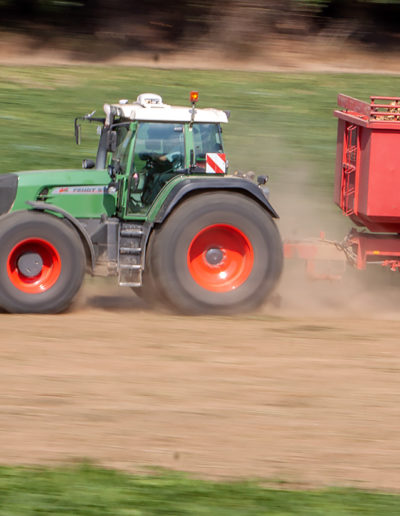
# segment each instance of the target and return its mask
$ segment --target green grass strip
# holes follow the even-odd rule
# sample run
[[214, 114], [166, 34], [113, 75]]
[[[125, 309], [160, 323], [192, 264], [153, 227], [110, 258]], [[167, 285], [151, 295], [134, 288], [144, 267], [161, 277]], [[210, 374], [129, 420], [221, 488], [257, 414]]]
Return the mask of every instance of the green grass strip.
[[351, 489], [334, 489], [306, 491], [296, 491], [266, 488], [255, 482], [217, 482], [198, 480], [182, 474], [164, 471], [143, 475], [133, 475], [87, 465], [52, 469], [44, 468], [0, 467], [0, 516], [57, 515], [91, 516], [106, 515], [114, 516], [181, 515], [210, 515], [214, 516], [259, 515], [298, 515], [311, 516], [356, 515], [387, 516], [400, 514], [400, 495], [367, 492]]

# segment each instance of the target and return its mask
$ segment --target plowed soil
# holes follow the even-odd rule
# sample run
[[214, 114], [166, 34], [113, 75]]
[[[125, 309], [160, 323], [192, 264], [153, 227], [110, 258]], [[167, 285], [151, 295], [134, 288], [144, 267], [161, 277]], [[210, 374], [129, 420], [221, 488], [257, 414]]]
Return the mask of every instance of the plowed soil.
[[356, 290], [350, 295], [347, 286], [335, 282], [323, 287], [307, 284], [296, 292], [289, 277], [280, 287], [280, 306], [267, 305], [257, 314], [228, 317], [204, 317], [192, 318], [151, 311], [129, 291], [117, 289], [106, 282], [92, 280], [85, 285], [79, 299], [68, 313], [55, 316], [12, 315], [1, 314], [0, 355], [0, 386], [1, 398], [0, 461], [7, 464], [55, 464], [87, 459], [103, 465], [133, 471], [149, 466], [163, 466], [215, 478], [260, 477], [297, 486], [350, 485], [365, 488], [398, 489], [400, 482], [399, 408], [400, 375], [399, 333], [400, 320], [396, 312], [397, 290]]

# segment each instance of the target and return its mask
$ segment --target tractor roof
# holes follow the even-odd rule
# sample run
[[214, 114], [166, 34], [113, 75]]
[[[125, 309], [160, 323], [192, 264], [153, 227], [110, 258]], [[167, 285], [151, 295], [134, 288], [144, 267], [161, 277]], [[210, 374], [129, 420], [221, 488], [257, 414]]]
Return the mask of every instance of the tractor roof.
[[[140, 94], [135, 102], [131, 103], [127, 100], [121, 100], [115, 104], [104, 104], [104, 110], [108, 121], [111, 115], [118, 116], [131, 120], [146, 121], [173, 122], [190, 122], [192, 119], [192, 107], [171, 106], [163, 103], [162, 99], [159, 95], [151, 94]], [[194, 122], [217, 123], [228, 123], [228, 115], [225, 111], [209, 108], [205, 108], [201, 109], [195, 108]]]

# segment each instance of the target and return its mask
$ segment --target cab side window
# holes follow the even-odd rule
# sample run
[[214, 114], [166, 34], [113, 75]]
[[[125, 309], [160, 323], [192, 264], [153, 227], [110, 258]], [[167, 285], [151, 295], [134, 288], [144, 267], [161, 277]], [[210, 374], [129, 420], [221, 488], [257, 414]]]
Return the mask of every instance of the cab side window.
[[195, 123], [193, 126], [193, 135], [195, 151], [195, 161], [198, 166], [205, 166], [206, 156], [207, 153], [223, 153], [223, 147], [220, 129], [219, 125], [215, 124], [199, 123]]

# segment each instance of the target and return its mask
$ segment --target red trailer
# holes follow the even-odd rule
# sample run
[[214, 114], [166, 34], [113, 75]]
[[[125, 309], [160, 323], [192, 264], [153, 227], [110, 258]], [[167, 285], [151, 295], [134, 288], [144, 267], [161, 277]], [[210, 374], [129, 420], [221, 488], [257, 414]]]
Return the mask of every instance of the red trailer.
[[[330, 259], [339, 259], [340, 251], [345, 254], [350, 263], [360, 269], [364, 269], [368, 263], [379, 263], [397, 271], [400, 266], [400, 97], [371, 97], [368, 103], [340, 94], [337, 101], [340, 108], [333, 113], [338, 118], [337, 149], [335, 176], [334, 201], [349, 218], [358, 226], [364, 228], [362, 231], [352, 230], [343, 242], [330, 242], [332, 251]], [[317, 242], [285, 242], [285, 256], [289, 258], [295, 256], [306, 259], [309, 270], [313, 270], [314, 261], [326, 258], [326, 241], [321, 240]]]

